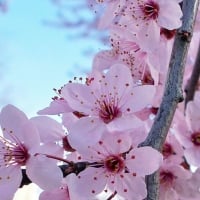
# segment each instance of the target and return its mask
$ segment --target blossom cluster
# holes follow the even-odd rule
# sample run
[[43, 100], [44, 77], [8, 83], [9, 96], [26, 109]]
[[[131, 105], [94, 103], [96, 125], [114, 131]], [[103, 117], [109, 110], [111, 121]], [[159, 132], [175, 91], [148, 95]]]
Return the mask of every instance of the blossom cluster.
[[[182, 20], [181, 0], [99, 0], [95, 3], [103, 5], [104, 11], [98, 25], [99, 29], [108, 29], [110, 34], [110, 48], [97, 53], [93, 60], [92, 69], [85, 78], [74, 78], [59, 89], [55, 89], [56, 95], [48, 107], [38, 111], [39, 116], [28, 119], [24, 113], [13, 105], [6, 105], [0, 113], [0, 123], [3, 136], [0, 136], [0, 195], [3, 200], [11, 200], [14, 194], [21, 184], [22, 180], [22, 169], [26, 169], [26, 173], [30, 180], [44, 190], [40, 195], [39, 200], [53, 199], [64, 200], [93, 200], [97, 199], [134, 200], [143, 200], [147, 195], [145, 177], [159, 170], [159, 177], [160, 183], [159, 196], [160, 200], [196, 200], [200, 198], [200, 111], [200, 92], [198, 86], [193, 101], [189, 102], [185, 108], [182, 102], [178, 107], [161, 153], [151, 147], [140, 147], [141, 143], [145, 140], [152, 125], [160, 105], [176, 30], [181, 27]], [[191, 47], [189, 51], [183, 85], [184, 88], [191, 74], [197, 48], [199, 29], [197, 16], [197, 21]], [[48, 115], [60, 115], [61, 123], [55, 120]], [[58, 165], [65, 165], [64, 174]]]

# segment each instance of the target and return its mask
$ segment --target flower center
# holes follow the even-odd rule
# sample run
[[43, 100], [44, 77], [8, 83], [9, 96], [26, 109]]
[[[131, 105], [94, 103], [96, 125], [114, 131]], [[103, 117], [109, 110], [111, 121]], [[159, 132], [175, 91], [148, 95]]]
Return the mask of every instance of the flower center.
[[172, 184], [172, 183], [174, 179], [175, 178], [177, 178], [173, 175], [174, 174], [169, 171], [161, 171], [160, 174], [160, 183], [163, 184], [168, 184], [166, 185], [171, 184]]
[[113, 99], [113, 101], [108, 101], [104, 100], [99, 103], [99, 116], [106, 124], [110, 122], [115, 118], [119, 117], [121, 114], [121, 112]]
[[164, 143], [162, 151], [163, 156], [166, 158], [170, 156], [170, 155], [174, 155], [175, 153], [173, 150], [172, 146], [168, 143]]
[[193, 133], [191, 136], [191, 141], [192, 141], [194, 145], [200, 146], [200, 132], [195, 132], [197, 133]]
[[155, 20], [156, 19], [158, 18], [159, 9], [159, 5], [155, 2], [150, 0], [149, 2], [145, 3], [145, 4], [140, 6], [141, 9], [144, 15], [144, 19], [150, 20], [151, 19]]
[[112, 173], [118, 173], [122, 171], [125, 167], [124, 161], [120, 156], [116, 155], [110, 155], [112, 156], [108, 156], [106, 159], [104, 164], [107, 170]]
[[28, 151], [26, 147], [22, 144], [20, 143], [18, 144], [12, 143], [4, 138], [2, 137], [0, 137], [0, 164], [1, 162], [4, 166], [15, 165], [21, 165], [21, 166], [25, 165], [26, 162], [29, 157]]

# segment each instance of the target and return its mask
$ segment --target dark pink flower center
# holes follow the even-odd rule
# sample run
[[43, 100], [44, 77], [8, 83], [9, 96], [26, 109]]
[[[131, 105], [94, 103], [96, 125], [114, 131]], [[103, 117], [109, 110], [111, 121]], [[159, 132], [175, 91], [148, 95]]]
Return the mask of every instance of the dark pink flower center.
[[196, 132], [192, 134], [191, 137], [191, 141], [192, 141], [194, 145], [199, 146], [200, 146], [200, 132]]
[[168, 171], [161, 171], [160, 174], [160, 183], [163, 184], [168, 184], [166, 185], [171, 184], [172, 184], [172, 183], [174, 179], [175, 178], [176, 178], [173, 174], [172, 172]]
[[175, 153], [171, 145], [172, 144], [166, 143], [164, 143], [162, 151], [163, 156], [166, 158], [170, 156], [170, 155], [174, 155]]
[[103, 101], [99, 103], [99, 116], [106, 124], [110, 122], [114, 119], [120, 116], [121, 115], [121, 111], [120, 110], [115, 102], [116, 101], [107, 101], [103, 100]]
[[0, 152], [1, 160], [0, 162], [2, 163], [3, 162], [5, 166], [13, 165], [17, 164], [22, 166], [25, 165], [27, 160], [28, 160], [29, 156], [27, 148], [22, 144], [17, 144], [11, 143], [8, 141], [4, 139], [4, 144], [5, 145], [1, 146]]
[[152, 19], [154, 20], [158, 18], [159, 9], [159, 5], [155, 2], [150, 0], [149, 2], [145, 3], [145, 4], [140, 6], [141, 9], [144, 15], [144, 18], [148, 20]]
[[124, 161], [122, 157], [118, 155], [110, 155], [112, 156], [108, 156], [105, 161], [104, 165], [107, 170], [112, 173], [118, 173], [122, 171], [123, 169], [124, 171], [125, 166]]

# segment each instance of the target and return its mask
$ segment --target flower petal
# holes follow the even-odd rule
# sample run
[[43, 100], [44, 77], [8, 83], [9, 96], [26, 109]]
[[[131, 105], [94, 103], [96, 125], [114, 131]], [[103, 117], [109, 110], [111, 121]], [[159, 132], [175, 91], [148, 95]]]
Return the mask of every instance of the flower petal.
[[139, 111], [147, 106], [152, 104], [152, 101], [154, 97], [155, 93], [156, 90], [154, 86], [148, 85], [141, 85], [143, 86], [138, 86], [133, 88], [131, 94], [130, 92], [130, 96], [127, 96], [128, 101], [125, 106], [127, 107], [123, 107], [123, 110], [127, 112], [128, 108], [129, 110], [128, 112], [130, 113]]
[[130, 168], [133, 173], [136, 173], [136, 175], [143, 176], [151, 174], [157, 170], [160, 166], [162, 162], [162, 155], [156, 150], [150, 147], [142, 147], [140, 148], [134, 148], [127, 156], [127, 166], [131, 166]]
[[57, 188], [61, 185], [61, 183], [63, 175], [59, 167], [57, 166], [55, 161], [48, 158], [44, 156], [39, 155], [29, 159], [27, 163], [27, 167], [26, 172], [31, 181], [35, 183], [40, 187], [45, 190]]
[[37, 116], [39, 117], [34, 117], [30, 119], [34, 124], [37, 128], [39, 132], [41, 141], [47, 143], [45, 142], [56, 141], [61, 140], [65, 135], [64, 136], [64, 131], [61, 124], [56, 121], [53, 119], [49, 117], [45, 116]]
[[69, 127], [69, 133], [68, 137], [70, 145], [77, 150], [88, 146], [93, 145], [98, 141], [99, 141], [105, 129], [105, 127], [103, 123], [97, 118], [91, 117], [84, 117], [78, 120], [73, 126]]
[[13, 199], [14, 193], [16, 192], [20, 185], [22, 179], [22, 175], [20, 167], [17, 165], [9, 167], [0, 167], [0, 189], [1, 199], [4, 200], [9, 200]]
[[92, 111], [91, 112], [92, 104], [93, 106], [95, 100], [93, 95], [92, 94], [89, 86], [83, 84], [75, 83], [67, 83], [62, 89], [61, 93], [64, 99], [67, 100], [68, 103], [70, 107], [76, 111], [82, 112], [86, 114], [90, 114]]
[[11, 131], [16, 133], [14, 134], [18, 134], [20, 133], [21, 125], [28, 121], [28, 119], [24, 113], [14, 106], [9, 104], [10, 105], [5, 106], [2, 110], [0, 114], [0, 120], [1, 128], [6, 130], [3, 133], [5, 137], [11, 139], [9, 140], [13, 141], [11, 137], [10, 137], [8, 133]]

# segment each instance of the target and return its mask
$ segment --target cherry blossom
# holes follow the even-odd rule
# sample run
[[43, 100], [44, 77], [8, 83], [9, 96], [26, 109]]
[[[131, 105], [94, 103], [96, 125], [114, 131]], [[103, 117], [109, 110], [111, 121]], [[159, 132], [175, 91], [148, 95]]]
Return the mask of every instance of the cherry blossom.
[[128, 0], [124, 9], [123, 15], [120, 19], [118, 24], [115, 26], [121, 26], [125, 31], [125, 35], [127, 32], [131, 32], [135, 38], [134, 40], [143, 48], [150, 51], [158, 46], [160, 41], [160, 34], [161, 28], [166, 28], [164, 29], [172, 30], [176, 29], [180, 27], [182, 23], [181, 21], [182, 13], [180, 6], [177, 1], [173, 0], [168, 1], [162, 0], [150, 0], [140, 1]]
[[187, 189], [185, 186], [186, 181], [190, 179], [192, 175], [191, 172], [183, 168], [182, 166], [178, 165], [164, 163], [160, 169], [160, 188], [159, 199], [162, 200], [179, 200], [183, 198], [185, 193], [187, 194], [187, 191], [185, 191], [183, 194], [182, 191], [184, 190], [188, 190]]
[[186, 110], [186, 117], [189, 118], [187, 121], [183, 114], [183, 113], [177, 111], [177, 115], [178, 121], [174, 126], [174, 129], [175, 135], [178, 140], [184, 148], [184, 155], [188, 163], [197, 167], [199, 167], [200, 165], [200, 159], [199, 155], [200, 147], [200, 141], [199, 143], [200, 134], [199, 115], [199, 113], [197, 112], [193, 112], [191, 113], [190, 111], [197, 109], [197, 104], [194, 102], [190, 102], [189, 105]]
[[183, 161], [183, 157], [184, 151], [182, 147], [178, 141], [177, 140], [175, 136], [170, 132], [167, 137], [165, 143], [163, 145], [162, 152], [164, 159], [166, 159], [168, 163], [179, 164], [181, 164]]
[[162, 155], [151, 147], [144, 147], [138, 148], [134, 145], [140, 140], [133, 142], [130, 136], [124, 133], [110, 134], [106, 134], [102, 137], [105, 138], [101, 140], [94, 146], [88, 146], [88, 148], [79, 152], [80, 154], [78, 158], [80, 160], [86, 160], [90, 162], [89, 167], [84, 171], [77, 175], [78, 176], [70, 175], [68, 178], [69, 187], [73, 193], [81, 193], [82, 197], [86, 199], [94, 199], [94, 196], [98, 194], [102, 191], [106, 192], [110, 190], [118, 194], [127, 199], [144, 199], [146, 196], [146, 188], [144, 179], [145, 175], [153, 173], [161, 165], [162, 159]]
[[165, 0], [140, 0], [138, 1], [128, 0], [128, 4], [127, 2], [126, 7], [125, 13], [133, 20], [132, 24], [136, 23], [135, 26], [151, 26], [155, 23], [160, 27], [165, 28], [169, 30], [177, 29], [181, 26], [181, 22], [182, 12], [180, 7], [177, 1], [173, 0], [170, 0], [166, 2]]
[[129, 68], [123, 65], [119, 64], [117, 65], [113, 65], [106, 74], [102, 74], [101, 78], [94, 79], [90, 85], [87, 85], [75, 83], [70, 83], [64, 86], [61, 92], [62, 96], [67, 100], [72, 109], [77, 110], [86, 116], [81, 118], [69, 127], [67, 127], [69, 131], [69, 142], [75, 144], [75, 150], [81, 146], [85, 146], [90, 145], [96, 143], [100, 139], [102, 134], [106, 129], [112, 131], [116, 130], [120, 131], [125, 130], [130, 130], [140, 125], [140, 120], [133, 114], [136, 112], [146, 107], [151, 101], [153, 97], [155, 90], [154, 86], [146, 85], [138, 86], [134, 86], [131, 74]]
[[[60, 171], [57, 167], [54, 162], [49, 162], [48, 166], [46, 166], [47, 159], [36, 156], [36, 154], [39, 150], [40, 144], [40, 140], [38, 132], [36, 128], [30, 120], [26, 116], [23, 112], [19, 110], [15, 107], [11, 105], [7, 105], [7, 106], [3, 108], [0, 114], [0, 122], [2, 130], [3, 136], [0, 137], [0, 158], [0, 188], [1, 198], [6, 200], [11, 199], [17, 189], [21, 185], [22, 176], [21, 167], [26, 166], [26, 172], [28, 176], [32, 181], [45, 188], [52, 188], [56, 186], [60, 181], [62, 175]], [[40, 168], [36, 167], [40, 164]]]

